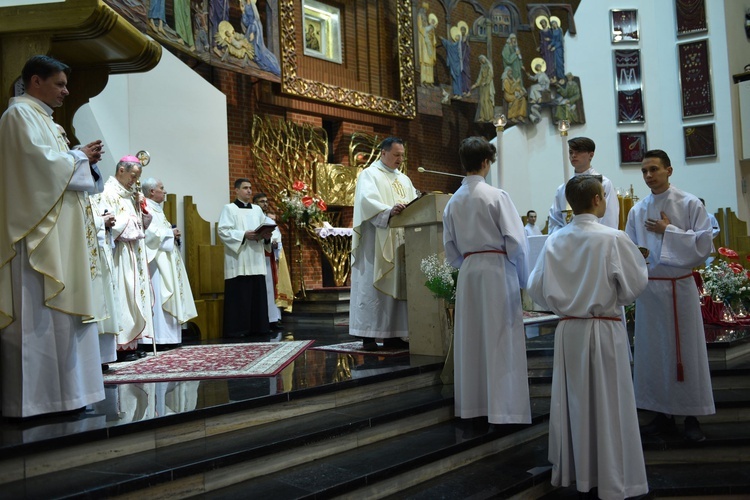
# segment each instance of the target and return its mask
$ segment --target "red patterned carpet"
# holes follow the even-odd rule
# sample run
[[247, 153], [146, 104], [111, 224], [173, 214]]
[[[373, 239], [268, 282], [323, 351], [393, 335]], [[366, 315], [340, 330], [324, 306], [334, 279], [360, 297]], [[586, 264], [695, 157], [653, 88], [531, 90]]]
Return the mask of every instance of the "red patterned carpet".
[[112, 364], [110, 370], [104, 374], [104, 383], [115, 383], [154, 382], [222, 378], [267, 377], [275, 376], [285, 367], [308, 348], [314, 340], [270, 343], [250, 343], [188, 346], [161, 353], [131, 362]]

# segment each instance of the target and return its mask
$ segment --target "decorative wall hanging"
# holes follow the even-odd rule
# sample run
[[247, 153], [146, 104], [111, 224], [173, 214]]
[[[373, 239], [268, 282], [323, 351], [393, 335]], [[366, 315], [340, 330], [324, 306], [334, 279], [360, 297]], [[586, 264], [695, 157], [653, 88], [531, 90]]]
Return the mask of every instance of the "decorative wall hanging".
[[615, 78], [618, 113], [617, 124], [634, 123], [641, 123], [645, 122], [645, 117], [642, 88], [642, 80], [639, 48], [629, 50], [614, 50], [614, 56]]
[[610, 14], [611, 28], [611, 37], [613, 43], [630, 42], [637, 42], [639, 39], [639, 28], [637, 16], [637, 10], [611, 10]]
[[683, 127], [683, 132], [685, 144], [685, 158], [689, 159], [716, 156], [716, 149], [714, 127], [714, 123], [708, 124]]
[[304, 55], [315, 57], [338, 63], [342, 63], [341, 44], [340, 9], [314, 0], [303, 0], [302, 5], [303, 12], [304, 46]]
[[680, 75], [680, 81], [682, 101], [683, 118], [713, 115], [713, 104], [710, 74], [708, 40], [700, 40], [693, 42], [678, 44]]
[[619, 132], [620, 164], [640, 164], [642, 161], [647, 150], [646, 131], [641, 132]]
[[707, 32], [708, 28], [706, 15], [705, 0], [675, 0], [677, 28], [677, 36]]

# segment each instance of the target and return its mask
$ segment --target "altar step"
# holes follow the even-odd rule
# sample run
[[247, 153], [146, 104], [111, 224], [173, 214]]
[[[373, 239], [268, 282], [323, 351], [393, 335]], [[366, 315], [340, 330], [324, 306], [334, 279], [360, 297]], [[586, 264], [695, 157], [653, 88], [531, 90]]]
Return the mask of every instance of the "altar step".
[[[750, 486], [750, 390], [716, 389], [715, 393], [717, 414], [699, 418], [707, 439], [701, 443], [688, 443], [680, 436], [643, 437], [642, 441], [650, 490], [648, 498], [687, 497], [720, 498], [747, 498]], [[444, 474], [434, 475], [425, 481], [398, 492], [386, 495], [368, 495], [365, 489], [362, 498], [386, 498], [390, 500], [430, 500], [437, 498], [448, 500], [495, 498], [536, 499], [579, 499], [575, 486], [557, 489], [551, 486], [551, 469], [547, 460], [548, 438], [547, 433], [500, 453], [490, 455]], [[750, 379], [750, 369], [743, 374]]]
[[[549, 401], [543, 388], [551, 382], [544, 364], [552, 362], [548, 354], [529, 353], [530, 389], [532, 396], [532, 425], [476, 426], [453, 417], [453, 387], [440, 385], [441, 362], [437, 361], [371, 377], [285, 393], [109, 429], [104, 433], [84, 433], [72, 439], [49, 440], [18, 447], [0, 460], [0, 498], [183, 498], [198, 497], [206, 499], [287, 498], [456, 498], [563, 498], [571, 489], [554, 489], [549, 483], [549, 465], [546, 459]], [[750, 455], [750, 369], [713, 371], [717, 416], [700, 418], [708, 440], [692, 446], [678, 436], [644, 440], [649, 480], [655, 496], [715, 496], [750, 490], [747, 462]], [[721, 464], [730, 474], [711, 464]]]
[[733, 368], [738, 365], [743, 365], [750, 356], [750, 335], [746, 335], [745, 329], [736, 331], [730, 330], [731, 334], [720, 336], [707, 344], [707, 352], [711, 369], [717, 369], [728, 370]]
[[[537, 416], [531, 425], [488, 426], [476, 429], [455, 419], [438, 422], [426, 428], [404, 433], [386, 440], [262, 477], [207, 494], [203, 498], [210, 500], [250, 498], [298, 499], [311, 498], [382, 498], [393, 494], [395, 498], [404, 498], [401, 492], [413, 485], [422, 484], [436, 475], [447, 473], [467, 463], [473, 463], [487, 456], [512, 456], [532, 442], [539, 449], [546, 445], [541, 438], [548, 431], [544, 417]], [[514, 490], [523, 489], [529, 482], [526, 478], [519, 482], [503, 484], [500, 477], [496, 476], [495, 491], [500, 492], [499, 499]], [[542, 461], [540, 454], [534, 461]], [[423, 498], [441, 498], [433, 495]]]
[[11, 448], [0, 460], [0, 498], [107, 498], [117, 496], [137, 498], [187, 498], [290, 467], [452, 419], [453, 407], [452, 389], [440, 383], [439, 376], [442, 363], [436, 362], [373, 376], [199, 410], [77, 435], [50, 439]]
[[[207, 494], [202, 497], [213, 500], [272, 497], [277, 499], [320, 498], [459, 499], [470, 498], [555, 498], [566, 493], [566, 489], [556, 489], [550, 485], [550, 468], [547, 460], [549, 399], [543, 397], [532, 398], [533, 423], [529, 425], [477, 426], [455, 419], [448, 419], [383, 440], [343, 451], [331, 456], [258, 477]], [[649, 477], [655, 497], [679, 495], [692, 496], [705, 494], [715, 496], [750, 490], [750, 475], [741, 472], [747, 461], [750, 439], [750, 390], [735, 388], [750, 379], [750, 370], [724, 377], [724, 385], [735, 386], [716, 390], [717, 416], [701, 418], [708, 439], [696, 445], [684, 442], [681, 436], [643, 439]], [[719, 462], [739, 473], [734, 476], [723, 473], [721, 482], [698, 475], [694, 478], [684, 472], [700, 466]], [[533, 394], [537, 384], [546, 382], [545, 378], [529, 377], [530, 388]]]
[[347, 326], [349, 322], [349, 309], [350, 287], [333, 287], [311, 290], [307, 290], [304, 297], [295, 298], [291, 313], [283, 313], [282, 321], [304, 325], [337, 326]]
[[12, 456], [0, 459], [0, 498], [189, 498], [283, 498], [327, 497], [368, 488], [375, 492], [396, 492], [411, 485], [489, 455], [507, 451], [546, 434], [549, 405], [547, 398], [532, 398], [533, 424], [476, 428], [454, 417], [453, 386], [443, 386], [439, 380], [442, 363], [436, 362], [400, 372], [383, 373], [370, 379], [351, 380], [305, 391], [276, 395], [186, 414], [164, 417], [132, 426], [114, 427], [98, 433], [16, 447]]

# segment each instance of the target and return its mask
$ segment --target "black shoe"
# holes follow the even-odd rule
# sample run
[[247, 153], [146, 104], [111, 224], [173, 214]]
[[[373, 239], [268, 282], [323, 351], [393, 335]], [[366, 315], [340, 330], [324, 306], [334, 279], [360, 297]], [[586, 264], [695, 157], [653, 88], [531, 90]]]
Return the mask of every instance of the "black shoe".
[[377, 343], [374, 338], [362, 338], [362, 350], [369, 351], [374, 351], [379, 349], [379, 347]]
[[383, 347], [390, 349], [409, 349], [409, 343], [400, 338], [387, 338], [383, 340]]
[[687, 441], [696, 443], [705, 441], [706, 438], [701, 429], [697, 418], [692, 416], [686, 417], [684, 422], [685, 426], [684, 432], [684, 436]]
[[149, 355], [148, 354], [148, 353], [144, 351], [137, 351], [136, 355], [137, 355], [138, 358], [144, 358]]
[[175, 349], [179, 348], [183, 345], [180, 343], [175, 343], [173, 344], [157, 344], [156, 349], [157, 352], [164, 352]]
[[640, 433], [645, 436], [650, 436], [660, 434], [674, 434], [678, 432], [674, 416], [667, 416], [659, 412], [654, 419], [648, 424], [640, 428]]
[[136, 351], [117, 351], [117, 362], [126, 362], [135, 361], [139, 359], [139, 357]]

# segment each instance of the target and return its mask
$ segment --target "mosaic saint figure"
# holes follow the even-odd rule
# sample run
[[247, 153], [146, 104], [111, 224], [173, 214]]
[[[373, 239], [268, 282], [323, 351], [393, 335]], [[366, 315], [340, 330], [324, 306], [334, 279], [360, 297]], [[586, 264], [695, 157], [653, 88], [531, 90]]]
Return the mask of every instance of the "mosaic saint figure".
[[522, 58], [520, 50], [517, 44], [517, 38], [515, 34], [511, 34], [506, 41], [506, 43], [502, 51], [504, 71], [509, 68], [514, 79], [520, 79], [522, 72]]
[[563, 81], [557, 84], [557, 95], [558, 93], [557, 104], [554, 114], [556, 123], [560, 120], [567, 120], [571, 123], [579, 123], [582, 121], [578, 104], [581, 99], [580, 87], [574, 79], [573, 73], [568, 73]]
[[555, 16], [550, 17], [551, 31], [551, 36], [550, 49], [554, 56], [554, 77], [559, 80], [563, 80], [565, 77], [564, 50], [563, 39], [563, 32], [560, 26], [560, 20]]
[[532, 62], [533, 74], [526, 72], [527, 77], [531, 80], [537, 82], [530, 86], [528, 93], [528, 99], [530, 104], [540, 103], [543, 99], [544, 93], [550, 91], [550, 80], [545, 71], [545, 61], [541, 58], [535, 58]]
[[504, 98], [507, 104], [507, 117], [509, 122], [525, 122], [527, 117], [527, 102], [526, 91], [522, 84], [521, 80], [513, 77], [512, 68], [509, 67], [505, 69], [502, 77]]
[[441, 37], [442, 43], [446, 51], [446, 60], [451, 77], [453, 99], [462, 99], [461, 74], [462, 58], [460, 48], [460, 32], [457, 27], [453, 27], [450, 31], [452, 40]]
[[494, 76], [492, 64], [486, 56], [480, 54], [479, 59], [481, 64], [480, 71], [475, 84], [471, 88], [479, 88], [479, 99], [475, 118], [475, 122], [492, 122], [494, 118], [495, 96], [495, 91], [493, 77]]
[[552, 42], [552, 32], [549, 26], [549, 19], [545, 16], [538, 16], [535, 21], [535, 23], [539, 31], [539, 44], [538, 49], [540, 56], [546, 63], [545, 73], [550, 79], [555, 77], [555, 56], [551, 46]]
[[278, 60], [274, 54], [266, 46], [263, 36], [263, 28], [257, 6], [257, 0], [242, 0], [243, 4], [242, 13], [242, 27], [246, 37], [253, 45], [255, 53], [255, 57], [254, 61], [261, 69], [277, 75], [281, 74]]
[[174, 0], [175, 30], [186, 46], [193, 50], [195, 44], [193, 36], [193, 30], [191, 20], [190, 0]]
[[468, 26], [466, 22], [460, 21], [457, 26], [458, 26], [460, 34], [460, 44], [459, 46], [461, 54], [461, 85], [462, 95], [467, 98], [470, 94], [471, 87], [470, 64], [471, 53], [468, 38]]
[[427, 15], [426, 8], [430, 5], [425, 2], [419, 12], [417, 20], [417, 26], [419, 37], [420, 82], [424, 86], [434, 86], [434, 68], [436, 61], [436, 37], [435, 30], [438, 24], [437, 16], [433, 13]]
[[217, 38], [217, 34], [222, 35], [219, 29], [220, 23], [228, 21], [229, 15], [229, 0], [209, 0], [210, 43], [214, 45], [214, 52], [220, 57], [224, 55], [218, 45], [220, 45], [221, 35]]

